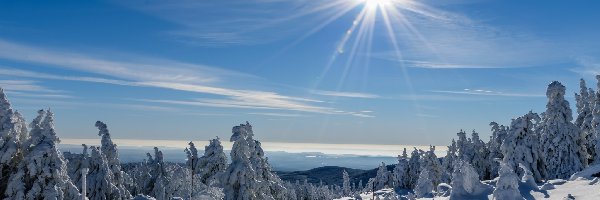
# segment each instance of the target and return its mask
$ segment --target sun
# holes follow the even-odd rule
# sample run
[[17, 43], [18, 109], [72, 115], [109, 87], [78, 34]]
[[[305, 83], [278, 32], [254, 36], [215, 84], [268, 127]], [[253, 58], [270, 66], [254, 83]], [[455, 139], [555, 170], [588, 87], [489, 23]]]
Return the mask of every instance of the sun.
[[392, 0], [359, 0], [359, 2], [364, 3], [365, 7], [370, 10], [374, 10], [378, 8], [382, 8], [391, 3]]

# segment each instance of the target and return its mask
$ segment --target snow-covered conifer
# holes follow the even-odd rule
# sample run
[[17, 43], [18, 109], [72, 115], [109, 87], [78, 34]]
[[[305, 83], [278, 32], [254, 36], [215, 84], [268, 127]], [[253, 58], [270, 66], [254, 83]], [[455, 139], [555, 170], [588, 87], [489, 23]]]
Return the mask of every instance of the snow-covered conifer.
[[20, 162], [17, 168], [11, 175], [5, 193], [6, 199], [81, 199], [81, 195], [76, 187], [71, 181], [68, 175], [67, 170], [66, 162], [61, 152], [57, 149], [57, 145], [60, 141], [56, 134], [54, 127], [54, 116], [52, 112], [40, 110], [37, 118], [31, 123], [32, 131], [30, 134], [31, 138], [27, 142], [28, 146], [22, 162]]
[[349, 196], [351, 194], [350, 181], [349, 174], [345, 171], [347, 170], [343, 170], [342, 175], [343, 180], [342, 187], [342, 195], [345, 196]]
[[448, 183], [450, 183], [455, 162], [458, 158], [457, 151], [457, 147], [456, 143], [454, 139], [452, 139], [452, 142], [450, 146], [446, 146], [448, 147], [447, 153], [443, 160], [442, 161], [442, 167], [441, 182]]
[[395, 167], [392, 174], [393, 174], [394, 185], [395, 187], [404, 188], [408, 188], [409, 186], [409, 180], [410, 180], [408, 176], [408, 156], [406, 150], [404, 147], [402, 155], [398, 155], [398, 162]]
[[517, 170], [518, 165], [522, 164], [532, 171], [536, 180], [541, 181], [545, 176], [545, 169], [543, 166], [544, 161], [541, 155], [541, 151], [538, 140], [539, 137], [535, 130], [535, 124], [540, 121], [540, 117], [537, 114], [530, 111], [530, 112], [522, 116], [512, 120], [508, 134], [501, 146], [501, 151], [504, 156], [503, 161], [509, 166], [513, 167], [513, 171], [519, 172], [521, 176], [523, 173]]
[[408, 173], [409, 185], [408, 183], [409, 188], [414, 188], [414, 187], [417, 183], [418, 179], [421, 169], [420, 159], [421, 155], [418, 149], [414, 148], [414, 149], [411, 154], [411, 156], [408, 162]]
[[490, 136], [490, 140], [487, 145], [489, 153], [487, 156], [487, 161], [489, 169], [489, 179], [494, 178], [498, 176], [500, 164], [501, 163], [497, 162], [502, 160], [504, 156], [501, 150], [501, 146], [508, 133], [508, 127], [499, 124], [495, 122], [491, 122], [490, 124], [492, 132], [492, 136]]
[[473, 152], [471, 155], [472, 156], [470, 162], [472, 165], [477, 171], [480, 176], [480, 180], [490, 179], [489, 167], [489, 163], [487, 159], [489, 152], [486, 145], [479, 137], [478, 133], [474, 130], [472, 131], [471, 144]]
[[99, 130], [98, 135], [102, 137], [101, 142], [101, 154], [106, 158], [107, 164], [112, 174], [110, 182], [117, 188], [117, 191], [114, 191], [114, 196], [110, 199], [130, 199], [133, 197], [126, 188], [127, 183], [130, 178], [128, 174], [127, 174], [121, 170], [121, 163], [120, 163], [117, 145], [112, 141], [111, 136], [108, 129], [106, 124], [100, 121], [96, 121], [95, 125]]
[[542, 154], [545, 161], [546, 170], [548, 177], [552, 179], [557, 178], [567, 178], [572, 174], [584, 168], [587, 164], [587, 152], [582, 140], [579, 129], [572, 122], [572, 112], [568, 102], [564, 99], [565, 91], [565, 87], [559, 82], [555, 81], [549, 84], [546, 94], [548, 98], [547, 109], [542, 118], [542, 121], [540, 126]]
[[518, 188], [519, 184], [519, 179], [516, 173], [512, 170], [515, 168], [503, 162], [500, 163], [499, 177], [496, 183], [495, 189], [493, 193], [493, 199], [498, 200], [521, 200], [523, 199]]
[[452, 185], [452, 191], [450, 195], [450, 200], [461, 199], [482, 199], [487, 198], [487, 194], [492, 190], [491, 186], [484, 184], [479, 181], [479, 176], [474, 168], [467, 162], [460, 160], [456, 162], [456, 163], [452, 177], [451, 187]]
[[385, 163], [382, 162], [378, 169], [377, 174], [374, 181], [375, 187], [376, 191], [377, 190], [393, 186], [393, 179], [390, 172], [388, 171], [386, 166]]
[[[432, 182], [433, 186], [431, 187], [434, 187], [441, 183], [442, 169], [441, 165], [439, 161], [439, 160], [435, 154], [435, 146], [430, 146], [430, 150], [424, 154], [422, 164], [422, 170], [427, 170], [427, 175], [429, 175], [428, 179]], [[421, 173], [419, 176], [423, 175]], [[418, 178], [421, 179], [421, 177]]]
[[91, 151], [89, 162], [89, 172], [87, 176], [87, 197], [91, 200], [118, 199], [122, 199], [120, 197], [119, 190], [116, 186], [112, 181], [114, 178], [106, 157], [101, 152], [100, 148], [92, 146], [90, 147]]
[[222, 146], [219, 138], [210, 140], [209, 146], [205, 146], [204, 155], [199, 159], [199, 163], [198, 167], [200, 168], [200, 181], [205, 184], [209, 184], [209, 180], [215, 180], [215, 176], [220, 173], [224, 172], [227, 167], [227, 159], [226, 155], [223, 150], [223, 146]]
[[234, 143], [231, 152], [231, 158], [232, 162], [227, 168], [222, 177], [221, 182], [224, 186], [225, 200], [255, 199], [279, 199], [283, 198], [283, 190], [285, 190], [282, 182], [277, 175], [272, 172], [267, 160], [264, 155], [260, 142], [253, 139], [253, 135], [252, 126], [248, 123], [233, 127], [230, 141]]
[[596, 155], [595, 143], [596, 139], [596, 134], [592, 126], [593, 122], [593, 106], [595, 93], [588, 88], [587, 87], [584, 79], [580, 79], [580, 93], [575, 95], [576, 99], [577, 117], [575, 121], [575, 125], [580, 129], [580, 134], [582, 145], [586, 147], [586, 152], [588, 157], [588, 161], [593, 161], [593, 159]]
[[[24, 142], [28, 139], [27, 126], [24, 119], [19, 112], [13, 110], [2, 88], [0, 88], [0, 173], [2, 176], [6, 176], [17, 169], [18, 164], [22, 161], [25, 148]], [[9, 180], [8, 178], [2, 178], [0, 181], [0, 192], [6, 191], [5, 190]]]
[[428, 169], [424, 168], [421, 172], [419, 176], [419, 178], [417, 184], [414, 189], [414, 192], [417, 198], [421, 198], [426, 197], [424, 198], [429, 198], [433, 197], [433, 193], [434, 185], [433, 181], [430, 178], [431, 176]]

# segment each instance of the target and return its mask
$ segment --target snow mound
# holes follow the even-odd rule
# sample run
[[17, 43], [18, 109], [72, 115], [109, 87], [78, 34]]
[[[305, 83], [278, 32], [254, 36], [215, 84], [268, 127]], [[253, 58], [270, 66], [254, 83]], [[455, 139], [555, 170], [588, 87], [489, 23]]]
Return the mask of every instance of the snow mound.
[[588, 180], [592, 180], [594, 178], [592, 175], [600, 173], [600, 164], [595, 164], [597, 165], [592, 165], [579, 172], [573, 174], [569, 179], [569, 181], [573, 181], [579, 178], [583, 178]]

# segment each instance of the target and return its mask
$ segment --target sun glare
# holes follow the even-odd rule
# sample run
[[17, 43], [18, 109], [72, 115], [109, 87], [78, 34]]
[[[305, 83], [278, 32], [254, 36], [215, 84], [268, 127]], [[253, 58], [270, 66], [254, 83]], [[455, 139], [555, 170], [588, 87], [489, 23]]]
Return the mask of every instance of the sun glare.
[[359, 0], [363, 3], [364, 3], [366, 8], [371, 10], [384, 7], [385, 6], [391, 2], [391, 0]]

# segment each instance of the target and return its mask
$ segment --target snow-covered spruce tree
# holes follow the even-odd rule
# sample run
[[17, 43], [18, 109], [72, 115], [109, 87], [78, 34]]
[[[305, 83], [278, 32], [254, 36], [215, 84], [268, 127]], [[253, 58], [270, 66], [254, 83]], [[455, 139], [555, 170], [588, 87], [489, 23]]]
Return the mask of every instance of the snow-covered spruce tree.
[[68, 176], [66, 162], [61, 152], [57, 149], [57, 145], [60, 141], [54, 129], [54, 116], [52, 112], [40, 110], [38, 115], [31, 124], [32, 131], [30, 133], [30, 138], [27, 143], [28, 145], [22, 162], [20, 162], [16, 170], [11, 174], [7, 188], [5, 192], [5, 199], [56, 199], [60, 200], [65, 199], [81, 199], [81, 195]]
[[101, 142], [101, 154], [105, 156], [110, 170], [112, 174], [111, 184], [117, 188], [117, 191], [114, 191], [114, 196], [110, 199], [130, 199], [133, 197], [126, 188], [126, 184], [131, 184], [131, 180], [130, 176], [121, 170], [121, 165], [118, 152], [117, 145], [113, 143], [112, 139], [106, 124], [100, 121], [96, 121], [95, 125], [99, 130], [98, 135], [102, 137]]
[[392, 173], [394, 182], [394, 186], [400, 188], [407, 188], [409, 187], [408, 168], [408, 156], [405, 148], [404, 147], [402, 155], [398, 155], [398, 162], [395, 167]]
[[231, 163], [223, 174], [221, 183], [224, 187], [225, 199], [230, 200], [263, 199], [282, 199], [284, 188], [283, 183], [276, 174], [272, 172], [267, 160], [264, 155], [260, 142], [253, 139], [253, 135], [252, 126], [248, 123], [233, 127], [230, 141], [234, 143], [231, 152]]
[[344, 170], [343, 169], [342, 176], [343, 180], [342, 187], [342, 194], [343, 196], [347, 196], [351, 195], [352, 191], [351, 190], [349, 174]]
[[106, 156], [102, 154], [101, 150], [97, 147], [91, 146], [91, 153], [89, 161], [89, 172], [87, 178], [87, 197], [91, 200], [119, 199], [121, 200], [119, 190], [112, 180], [114, 179], [113, 174], [108, 163]]
[[584, 79], [580, 79], [580, 94], [575, 93], [577, 112], [577, 117], [575, 121], [575, 125], [580, 128], [580, 136], [582, 139], [582, 145], [586, 146], [586, 150], [588, 157], [588, 162], [593, 162], [593, 159], [596, 155], [595, 144], [596, 138], [596, 134], [592, 126], [593, 116], [593, 111], [592, 113], [593, 106], [594, 92], [587, 88], [586, 84]]
[[71, 179], [73, 183], [78, 189], [78, 190], [82, 192], [81, 188], [82, 184], [82, 172], [83, 168], [88, 168], [89, 170], [89, 158], [88, 149], [87, 145], [83, 144], [82, 143], [83, 149], [83, 150], [81, 154], [74, 153], [68, 152], [64, 152], [63, 155], [68, 162], [67, 163], [67, 168], [68, 174]]
[[546, 171], [549, 179], [560, 178], [566, 179], [572, 174], [584, 168], [587, 164], [587, 153], [580, 134], [580, 130], [572, 122], [572, 113], [568, 101], [564, 100], [565, 88], [560, 82], [555, 81], [549, 84], [546, 94], [548, 98], [547, 109], [542, 117], [542, 121], [540, 125], [542, 156], [545, 160]]
[[456, 142], [457, 150], [457, 154], [459, 159], [470, 162], [473, 156], [472, 155], [474, 152], [472, 148], [471, 142], [469, 138], [468, 140], [466, 136], [466, 132], [462, 130], [461, 130], [457, 133], [458, 139]]
[[147, 152], [148, 160], [147, 159], [148, 164], [150, 177], [146, 185], [146, 189], [144, 194], [148, 194], [158, 199], [168, 199], [172, 197], [171, 193], [167, 193], [171, 190], [167, 187], [169, 184], [170, 179], [169, 179], [164, 161], [163, 154], [157, 147], [154, 147], [154, 158]]
[[428, 169], [424, 168], [421, 172], [419, 176], [419, 178], [417, 184], [414, 189], [414, 192], [417, 198], [429, 198], [433, 197], [433, 193], [434, 185], [433, 181], [431, 180], [431, 176]]
[[597, 83], [597, 90], [596, 92], [590, 91], [588, 92], [589, 96], [588, 94], [589, 100], [588, 98], [589, 103], [592, 108], [592, 121], [591, 126], [593, 129], [595, 140], [591, 142], [594, 144], [594, 148], [595, 152], [599, 152], [593, 157], [593, 163], [596, 164], [600, 163], [600, 75], [596, 75]]
[[449, 200], [464, 199], [487, 199], [487, 194], [492, 190], [491, 186], [484, 184], [479, 181], [479, 176], [474, 168], [467, 162], [460, 160], [456, 162], [452, 176], [452, 181], [451, 183], [452, 189]]
[[419, 151], [415, 147], [411, 154], [411, 156], [408, 162], [408, 176], [409, 183], [408, 185], [410, 189], [414, 188], [417, 183], [418, 179], [421, 169], [420, 159], [421, 155]]
[[498, 176], [500, 165], [499, 161], [503, 160], [504, 155], [502, 153], [501, 149], [501, 145], [506, 137], [508, 131], [508, 127], [499, 124], [495, 122], [491, 122], [490, 124], [492, 132], [492, 136], [490, 136], [490, 140], [487, 144], [488, 149], [489, 153], [487, 156], [487, 163], [488, 163], [490, 179], [492, 179]]
[[[437, 185], [441, 183], [442, 169], [441, 165], [439, 161], [439, 160], [435, 154], [435, 146], [430, 146], [430, 150], [424, 154], [422, 161], [422, 170], [428, 170], [427, 174], [429, 175], [428, 179], [430, 180], [433, 185], [432, 187], [436, 187]], [[419, 176], [423, 175], [421, 173]], [[418, 178], [421, 179], [421, 177]]]
[[450, 146], [446, 146], [448, 147], [447, 153], [443, 160], [442, 161], [442, 167], [441, 182], [446, 183], [450, 183], [452, 175], [454, 168], [455, 161], [458, 160], [457, 149], [456, 143], [454, 139], [452, 139], [452, 142]]
[[518, 186], [519, 186], [519, 179], [516, 173], [513, 172], [514, 167], [508, 165], [507, 163], [501, 162], [500, 164], [499, 177], [495, 189], [493, 193], [493, 200], [522, 200], [523, 198], [520, 193]]
[[[24, 143], [28, 138], [27, 125], [21, 114], [11, 108], [11, 105], [6, 96], [2, 88], [0, 88], [0, 173], [3, 177], [14, 171], [23, 158], [24, 150]], [[0, 181], [0, 191], [5, 191], [9, 180], [8, 178], [2, 178]]]
[[489, 163], [487, 159], [489, 152], [486, 145], [479, 137], [478, 133], [474, 130], [472, 132], [471, 142], [473, 153], [471, 158], [471, 162], [472, 166], [476, 169], [480, 177], [480, 180], [485, 180], [490, 179], [489, 167]]
[[539, 137], [535, 130], [535, 124], [540, 121], [540, 117], [535, 113], [530, 111], [527, 114], [512, 120], [508, 134], [501, 146], [502, 155], [504, 155], [503, 162], [512, 167], [512, 170], [522, 174], [517, 168], [519, 164], [526, 166], [529, 170], [533, 172], [536, 180], [540, 181], [546, 177], [546, 173], [544, 165], [544, 161], [541, 155], [541, 151], [538, 140]]
[[374, 180], [375, 188], [375, 190], [383, 189], [384, 188], [388, 188], [393, 186], [393, 179], [392, 174], [388, 171], [386, 166], [385, 163], [382, 162], [378, 169], [377, 174]]
[[227, 167], [227, 159], [226, 155], [223, 150], [223, 146], [222, 146], [219, 138], [218, 138], [210, 140], [209, 146], [205, 146], [204, 155], [199, 159], [199, 163], [198, 167], [200, 168], [200, 181], [205, 184], [209, 184], [209, 180], [216, 180], [215, 176], [223, 172], [224, 172]]

